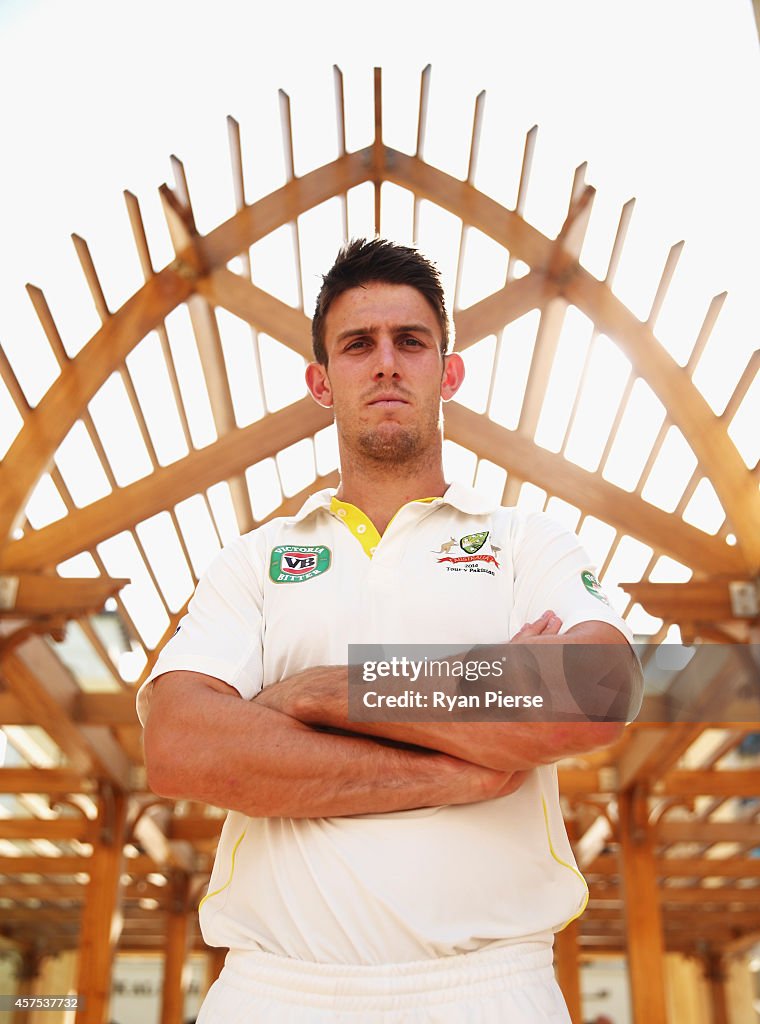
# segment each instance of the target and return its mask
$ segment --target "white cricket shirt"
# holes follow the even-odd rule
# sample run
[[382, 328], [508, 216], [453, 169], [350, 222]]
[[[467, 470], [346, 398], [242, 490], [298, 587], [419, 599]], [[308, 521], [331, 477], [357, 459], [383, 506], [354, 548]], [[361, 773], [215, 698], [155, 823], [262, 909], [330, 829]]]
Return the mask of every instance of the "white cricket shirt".
[[[334, 500], [330, 489], [311, 496], [296, 516], [274, 520], [224, 548], [201, 579], [179, 630], [165, 647], [138, 695], [138, 712], [143, 722], [153, 678], [169, 671], [190, 670], [214, 676], [235, 687], [247, 701], [267, 685], [315, 665], [346, 664], [348, 643], [463, 645], [502, 642], [550, 608], [563, 620], [563, 631], [588, 619], [609, 622], [632, 640], [629, 630], [599, 591], [589, 559], [574, 536], [543, 514], [525, 516], [512, 509], [494, 507], [469, 488], [453, 483], [443, 497], [403, 505], [381, 538], [360, 510]], [[208, 891], [200, 910], [201, 929], [207, 944], [265, 951], [310, 961], [368, 964], [421, 960], [552, 934], [584, 910], [587, 886], [576, 868], [560, 811], [555, 766], [534, 769], [516, 794], [484, 802], [390, 813], [307, 819], [253, 818], [231, 811], [225, 820]]]

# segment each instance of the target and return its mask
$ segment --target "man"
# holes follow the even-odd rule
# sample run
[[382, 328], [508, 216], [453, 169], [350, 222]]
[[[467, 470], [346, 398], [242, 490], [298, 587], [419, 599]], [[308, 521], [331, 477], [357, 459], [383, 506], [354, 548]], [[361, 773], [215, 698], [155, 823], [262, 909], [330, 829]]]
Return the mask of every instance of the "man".
[[636, 675], [625, 626], [607, 604], [575, 539], [543, 516], [524, 518], [509, 509], [497, 509], [466, 487], [445, 483], [442, 465], [441, 403], [455, 395], [464, 375], [462, 357], [448, 352], [448, 322], [438, 272], [419, 252], [378, 239], [348, 244], [324, 279], [313, 323], [314, 360], [306, 372], [313, 399], [335, 412], [341, 468], [340, 488], [312, 496], [297, 515], [269, 523], [224, 549], [202, 579], [179, 631], [163, 652], [139, 697], [150, 786], [162, 796], [200, 800], [229, 809], [200, 920], [207, 943], [231, 948], [224, 970], [207, 997], [199, 1022], [334, 1022], [361, 1024], [477, 1021], [528, 1024], [569, 1020], [552, 972], [552, 934], [582, 912], [588, 894], [575, 866], [559, 808], [554, 761], [617, 739], [622, 725], [604, 722], [353, 722], [347, 714], [347, 645], [416, 643], [458, 645], [535, 644], [623, 645], [615, 686], [635, 702]]

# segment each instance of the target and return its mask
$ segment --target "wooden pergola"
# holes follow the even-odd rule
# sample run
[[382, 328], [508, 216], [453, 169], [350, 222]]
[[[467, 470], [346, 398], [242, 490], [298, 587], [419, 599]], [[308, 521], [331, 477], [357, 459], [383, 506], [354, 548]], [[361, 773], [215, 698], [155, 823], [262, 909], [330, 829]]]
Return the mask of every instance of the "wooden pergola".
[[[374, 71], [374, 141], [363, 150], [346, 151], [342, 74], [335, 68], [340, 155], [301, 177], [295, 176], [289, 100], [282, 94], [287, 181], [273, 193], [247, 204], [239, 124], [228, 119], [236, 213], [205, 235], [197, 229], [183, 164], [172, 157], [176, 182], [159, 190], [176, 257], [161, 269], [154, 268], [137, 197], [124, 195], [145, 284], [117, 309], [110, 308], [85, 240], [73, 239], [101, 326], [70, 359], [42, 291], [29, 285], [29, 294], [60, 372], [37, 405], [30, 407], [11, 363], [0, 348], [0, 376], [24, 423], [0, 468], [0, 724], [45, 734], [52, 761], [0, 768], [0, 789], [10, 809], [0, 820], [0, 934], [18, 951], [21, 985], [31, 985], [41, 959], [67, 949], [79, 949], [78, 991], [87, 998], [77, 1022], [105, 1021], [113, 950], [148, 951], [165, 957], [162, 1024], [182, 1020], [181, 973], [187, 950], [205, 950], [194, 913], [207, 883], [223, 812], [195, 803], [158, 800], [147, 790], [133, 695], [186, 609], [172, 605], [137, 528], [152, 516], [167, 514], [194, 583], [198, 577], [176, 506], [199, 495], [217, 535], [220, 531], [208, 489], [226, 483], [239, 532], [297, 509], [311, 491], [337, 483], [337, 472], [313, 473], [311, 482], [260, 520], [255, 517], [245, 470], [330, 427], [330, 415], [306, 397], [271, 412], [263, 382], [264, 415], [247, 425], [237, 426], [218, 310], [225, 310], [249, 325], [252, 350], [264, 334], [305, 360], [310, 358], [310, 324], [302, 299], [292, 306], [257, 285], [250, 247], [285, 226], [292, 231], [296, 268], [300, 267], [299, 218], [328, 200], [339, 199], [348, 234], [348, 193], [367, 182], [374, 187], [374, 229], [382, 230], [384, 183], [410, 192], [415, 226], [423, 200], [460, 218], [459, 271], [468, 232], [477, 230], [505, 251], [504, 286], [465, 309], [453, 302], [458, 352], [493, 338], [492, 380], [511, 324], [538, 310], [535, 338], [518, 424], [509, 430], [490, 415], [499, 399], [492, 382], [484, 413], [453, 401], [446, 407], [445, 437], [503, 473], [503, 504], [515, 504], [526, 482], [579, 510], [579, 527], [589, 516], [611, 527], [614, 535], [599, 571], [602, 578], [625, 537], [652, 549], [644, 572], [622, 588], [661, 624], [650, 639], [653, 649], [676, 623], [685, 642], [740, 644], [757, 643], [760, 552], [758, 466], [748, 467], [727, 432], [758, 372], [757, 351], [743, 371], [723, 412], [717, 416], [692, 380], [726, 296], [713, 298], [685, 365], [679, 365], [656, 336], [657, 319], [680, 256], [681, 242], [668, 255], [649, 315], [642, 322], [615, 295], [614, 284], [634, 201], [622, 209], [603, 280], [592, 275], [580, 260], [595, 195], [579, 167], [572, 184], [565, 223], [555, 239], [540, 233], [524, 216], [536, 130], [528, 132], [515, 207], [509, 210], [474, 187], [484, 96], [476, 99], [467, 178], [459, 181], [423, 159], [431, 69], [421, 75], [416, 153], [407, 154], [384, 144], [381, 71]], [[580, 1021], [579, 961], [584, 955], [626, 954], [636, 1022], [666, 1021], [664, 951], [701, 958], [709, 982], [715, 1024], [729, 1020], [722, 981], [725, 962], [760, 941], [760, 828], [755, 740], [760, 726], [752, 721], [669, 721], [666, 714], [632, 725], [615, 747], [559, 765], [567, 825], [591, 892], [587, 912], [557, 937], [557, 968], [575, 1021]], [[632, 367], [596, 470], [585, 470], [565, 456], [572, 423], [582, 406], [591, 353], [601, 335], [611, 339]], [[535, 436], [568, 310], [574, 306], [594, 324], [564, 442], [557, 453], [537, 445]], [[148, 334], [157, 337], [188, 454], [162, 465], [127, 359]], [[153, 468], [149, 475], [120, 486], [88, 406], [112, 374], [122, 383]], [[635, 487], [628, 491], [606, 480], [604, 470], [636, 381], [645, 381], [667, 411]], [[98, 546], [122, 532], [131, 537], [166, 614], [162, 637], [149, 643], [120, 595], [128, 580], [110, 576]], [[218, 439], [204, 447], [195, 446], [167, 320], [181, 307], [187, 309]], [[696, 457], [695, 469], [672, 512], [643, 499], [642, 490], [672, 427], [678, 428]], [[82, 506], [74, 500], [55, 455], [75, 424], [85, 430], [108, 484], [108, 494]], [[87, 687], [60, 653], [69, 623], [76, 623], [109, 679], [108, 688]], [[126, 680], [97, 626], [106, 600], [144, 663], [139, 679]], [[726, 516], [713, 535], [684, 520], [684, 510], [706, 478]], [[46, 474], [67, 514], [35, 530], [25, 515], [31, 493]], [[649, 579], [663, 555], [692, 571], [687, 582], [654, 582]], [[98, 574], [87, 577], [58, 574], [59, 565], [83, 553], [90, 555]], [[218, 951], [208, 951], [211, 978], [220, 966]]]

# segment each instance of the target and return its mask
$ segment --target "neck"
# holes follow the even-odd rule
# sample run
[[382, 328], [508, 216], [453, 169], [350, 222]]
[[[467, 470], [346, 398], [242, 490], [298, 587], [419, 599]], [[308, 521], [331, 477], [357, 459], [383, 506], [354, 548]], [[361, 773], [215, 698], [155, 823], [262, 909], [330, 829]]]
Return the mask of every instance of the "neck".
[[381, 535], [393, 517], [404, 504], [419, 498], [442, 496], [448, 487], [444, 477], [440, 450], [433, 458], [414, 460], [413, 464], [389, 464], [386, 468], [373, 461], [368, 465], [365, 459], [347, 458], [341, 452], [341, 481], [337, 491], [337, 497], [358, 507], [368, 516]]

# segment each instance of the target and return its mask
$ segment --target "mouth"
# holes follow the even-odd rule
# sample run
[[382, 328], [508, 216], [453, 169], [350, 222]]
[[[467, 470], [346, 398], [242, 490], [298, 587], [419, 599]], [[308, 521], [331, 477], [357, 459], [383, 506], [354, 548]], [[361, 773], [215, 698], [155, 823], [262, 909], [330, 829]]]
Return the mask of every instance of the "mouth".
[[368, 405], [383, 408], [394, 408], [409, 404], [407, 401], [397, 395], [380, 395], [367, 403]]

